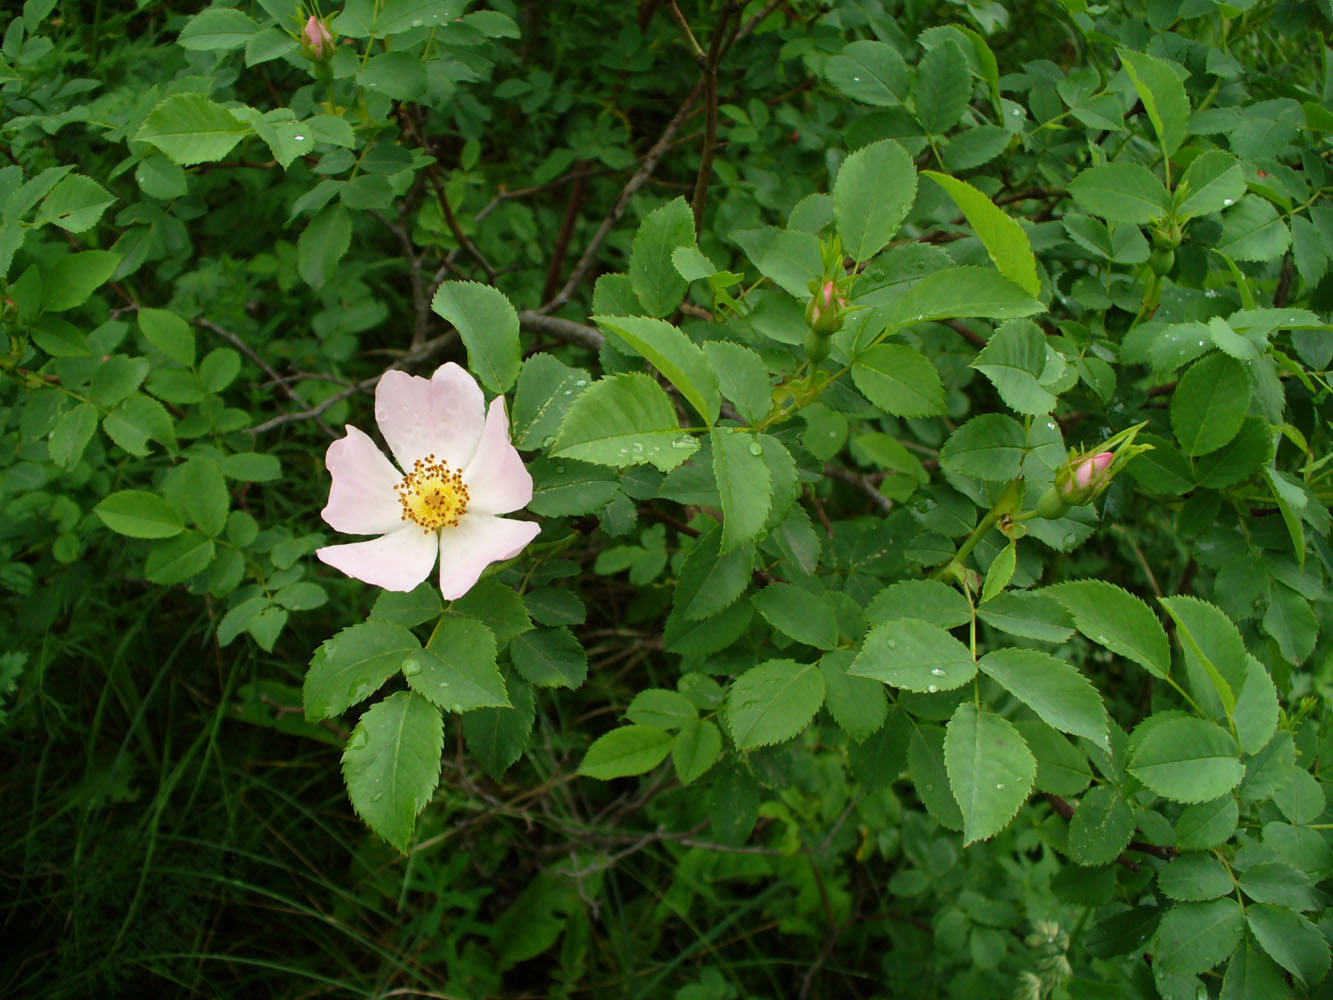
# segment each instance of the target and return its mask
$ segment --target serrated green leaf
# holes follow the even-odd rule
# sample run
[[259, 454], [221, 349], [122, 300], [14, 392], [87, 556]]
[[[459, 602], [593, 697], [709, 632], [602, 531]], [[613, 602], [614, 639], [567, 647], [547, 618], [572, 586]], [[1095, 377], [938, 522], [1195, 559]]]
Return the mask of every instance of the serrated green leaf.
[[1001, 210], [981, 191], [964, 181], [935, 171], [924, 171], [923, 175], [929, 178], [944, 189], [957, 204], [980, 239], [999, 272], [1035, 298], [1040, 294], [1040, 282], [1037, 275], [1036, 262], [1028, 237], [1016, 221]]
[[420, 644], [407, 628], [387, 622], [373, 620], [346, 628], [320, 645], [312, 658], [303, 686], [303, 705], [307, 720], [314, 722], [337, 715], [373, 694], [391, 677], [399, 671], [408, 656], [421, 650]]
[[175, 94], [161, 101], [146, 117], [135, 138], [154, 145], [179, 165], [186, 166], [203, 162], [220, 160], [250, 131], [250, 127], [225, 108], [201, 94]]
[[1307, 873], [1287, 863], [1273, 861], [1256, 864], [1242, 872], [1239, 879], [1239, 885], [1243, 892], [1256, 902], [1276, 904], [1296, 910], [1319, 910], [1319, 900], [1310, 877]]
[[716, 374], [722, 394], [734, 404], [741, 417], [752, 424], [759, 422], [771, 410], [772, 400], [768, 369], [758, 354], [744, 346], [726, 341], [708, 341], [701, 346]]
[[836, 722], [854, 740], [863, 741], [879, 730], [884, 723], [889, 708], [884, 685], [870, 678], [850, 676], [848, 671], [856, 657], [851, 650], [831, 650], [819, 660], [825, 684], [826, 706]]
[[708, 720], [691, 719], [684, 724], [676, 735], [671, 747], [671, 755], [677, 775], [682, 784], [688, 785], [708, 771], [719, 758], [722, 748], [722, 736], [716, 725]]
[[73, 467], [79, 460], [96, 431], [97, 423], [97, 408], [89, 402], [81, 402], [59, 416], [52, 428], [47, 444], [47, 452], [53, 464], [66, 469]]
[[176, 313], [167, 310], [148, 308], [140, 308], [136, 316], [139, 327], [145, 338], [169, 358], [184, 365], [192, 365], [195, 358], [195, 337], [190, 325]]
[[1029, 795], [1036, 776], [1036, 763], [1021, 734], [1005, 718], [979, 709], [965, 700], [956, 710], [947, 726], [944, 747], [946, 768], [951, 789], [963, 815], [964, 825], [964, 845], [990, 838], [1007, 826]]
[[352, 235], [351, 213], [343, 204], [334, 204], [327, 207], [308, 223], [298, 240], [297, 253], [298, 269], [303, 279], [313, 288], [321, 288], [333, 277], [339, 262], [350, 247]]
[[121, 260], [120, 254], [98, 250], [89, 250], [79, 253], [72, 253], [61, 256], [44, 276], [43, 283], [45, 294], [43, 305], [47, 312], [57, 312], [69, 310], [85, 303], [96, 289], [100, 287], [112, 277]]
[[1172, 973], [1191, 975], [1209, 970], [1233, 952], [1241, 940], [1245, 917], [1238, 902], [1230, 897], [1207, 901], [1180, 903], [1170, 908], [1162, 918], [1156, 933], [1156, 962]]
[[1269, 591], [1269, 601], [1262, 620], [1263, 630], [1275, 640], [1284, 659], [1293, 664], [1300, 665], [1314, 651], [1318, 638], [1319, 622], [1309, 602], [1294, 590], [1276, 582]]
[[630, 722], [666, 730], [676, 730], [698, 717], [698, 709], [687, 697], [679, 692], [658, 688], [641, 690], [632, 700], [624, 713]]
[[258, 29], [257, 23], [241, 11], [227, 8], [210, 8], [192, 17], [180, 32], [176, 42], [184, 48], [193, 51], [229, 50], [242, 47]]
[[482, 708], [467, 712], [462, 717], [462, 727], [468, 750], [482, 765], [487, 774], [497, 781], [523, 752], [528, 743], [535, 715], [535, 706], [531, 688], [520, 679], [511, 675], [505, 675], [504, 680], [513, 708]]
[[868, 677], [892, 686], [918, 692], [933, 693], [959, 687], [976, 675], [977, 665], [967, 647], [939, 626], [911, 618], [886, 622], [871, 629], [856, 660], [848, 672], [851, 676]]
[[137, 456], [148, 455], [146, 443], [150, 438], [173, 450], [177, 444], [171, 417], [162, 404], [140, 392], [135, 392], [116, 405], [102, 420], [102, 428], [109, 438], [128, 452]]
[[887, 321], [888, 330], [896, 330], [918, 323], [960, 317], [1016, 318], [1044, 311], [1044, 306], [1021, 288], [995, 270], [981, 267], [964, 266], [947, 268], [927, 275], [919, 281], [891, 307]]
[[972, 91], [972, 79], [967, 59], [962, 49], [954, 41], [945, 41], [926, 52], [919, 62], [911, 93], [917, 117], [926, 133], [930, 135], [942, 134], [959, 121], [970, 100]]
[[962, 831], [964, 820], [958, 804], [950, 789], [950, 781], [945, 764], [945, 732], [943, 727], [931, 725], [912, 725], [907, 750], [907, 765], [911, 779], [919, 797], [931, 815], [946, 828]]
[[1190, 113], [1190, 107], [1181, 79], [1172, 68], [1174, 64], [1145, 53], [1118, 48], [1117, 52], [1132, 80], [1162, 146], [1164, 153], [1169, 157], [1177, 151], [1186, 136]]
[[701, 536], [682, 564], [674, 592], [673, 608], [688, 620], [696, 620], [713, 615], [732, 604], [749, 584], [754, 558], [754, 546], [743, 545], [724, 555], [719, 554], [723, 526], [717, 525]]
[[1188, 717], [1169, 718], [1153, 727], [1137, 746], [1129, 763], [1129, 771], [1153, 791], [1171, 800], [1186, 803], [1198, 803], [1216, 798], [1234, 789], [1244, 775], [1244, 768], [1238, 759], [1235, 741], [1223, 728], [1207, 720]]
[[519, 374], [511, 411], [511, 433], [517, 448], [528, 450], [551, 446], [565, 414], [576, 396], [590, 383], [587, 370], [569, 367], [549, 353], [538, 353], [526, 358]]
[[824, 681], [817, 664], [802, 664], [787, 658], [767, 661], [744, 672], [731, 684], [723, 714], [738, 749], [752, 749], [784, 741], [801, 732], [813, 718], [824, 701]]
[[[35, 227], [51, 223], [73, 233], [85, 232], [98, 222], [105, 210], [116, 201], [115, 197], [93, 179], [80, 174], [70, 174], [60, 179], [43, 202], [34, 221]], [[85, 253], [106, 253], [103, 251], [85, 251]]]
[[204, 534], [211, 537], [218, 537], [226, 526], [231, 499], [218, 462], [197, 456], [185, 462], [176, 472], [180, 500], [187, 515]]
[[994, 384], [1004, 402], [1017, 412], [1033, 416], [1049, 414], [1056, 404], [1056, 395], [1041, 382], [1049, 363], [1046, 339], [1039, 326], [1027, 319], [1006, 321], [990, 338], [970, 366], [982, 372]]
[[1129, 844], [1135, 829], [1133, 813], [1117, 789], [1110, 785], [1099, 785], [1087, 790], [1070, 820], [1068, 832], [1068, 844], [1071, 857], [1077, 864], [1088, 867], [1098, 867], [1112, 863]]
[[1195, 598], [1182, 596], [1158, 599], [1177, 625], [1177, 636], [1185, 655], [1186, 666], [1196, 697], [1218, 717], [1230, 717], [1234, 711], [1236, 694], [1245, 682], [1247, 671], [1245, 646], [1235, 626], [1221, 609]]
[[763, 454], [764, 447], [752, 432], [729, 428], [716, 428], [711, 431], [713, 469], [724, 515], [721, 548], [723, 554], [755, 539], [766, 523], [772, 502], [773, 483], [770, 471]]
[[750, 599], [761, 616], [774, 628], [797, 641], [827, 651], [837, 645], [838, 633], [833, 607], [823, 596], [786, 583], [776, 582], [753, 594]]
[[652, 364], [679, 390], [710, 427], [716, 421], [720, 406], [718, 377], [707, 357], [679, 328], [659, 319], [644, 317], [600, 316], [593, 316], [594, 321], [621, 339]]
[[1264, 954], [1258, 951], [1247, 942], [1235, 952], [1228, 966], [1220, 994], [1220, 1000], [1267, 1000], [1287, 992], [1287, 983], [1280, 969]]
[[664, 391], [651, 377], [640, 373], [627, 373], [605, 377], [592, 384], [570, 405], [552, 448], [552, 454], [615, 467], [651, 463], [664, 472], [670, 471], [699, 449], [698, 439], [680, 430], [674, 409]]
[[148, 555], [145, 566], [145, 575], [150, 581], [163, 585], [170, 585], [186, 581], [204, 571], [212, 560], [215, 553], [215, 546], [211, 539], [192, 531], [186, 531], [181, 534], [154, 547]]
[[696, 243], [692, 211], [682, 196], [654, 210], [645, 217], [634, 236], [629, 261], [629, 275], [635, 295], [646, 313], [654, 317], [665, 316], [679, 306], [685, 295], [687, 283], [676, 270], [671, 256], [677, 248], [692, 246]]
[[1060, 731], [1084, 737], [1109, 752], [1108, 717], [1101, 697], [1096, 688], [1071, 664], [1042, 652], [1011, 647], [991, 650], [979, 662], [980, 669], [1030, 708], [1050, 726]]
[[480, 708], [503, 708], [512, 706], [505, 685], [496, 663], [496, 643], [493, 633], [482, 623], [468, 618], [447, 616], [441, 619], [426, 648], [408, 653], [402, 662], [401, 669], [411, 689], [445, 711], [462, 714]]
[[974, 417], [955, 431], [946, 442], [940, 453], [940, 465], [958, 475], [987, 481], [1007, 482], [1021, 475], [1024, 457], [1027, 453], [1027, 435], [1021, 425], [1006, 415], [988, 413]]
[[1221, 353], [1213, 353], [1206, 356], [1191, 367], [1180, 380], [1172, 397], [1170, 411], [1172, 428], [1186, 455], [1194, 457], [1209, 453], [1228, 443], [1239, 431], [1249, 409], [1251, 386], [1244, 365]]
[[1176, 822], [1176, 847], [1183, 849], [1205, 849], [1219, 846], [1227, 841], [1236, 830], [1239, 814], [1239, 809], [1234, 797], [1228, 795], [1212, 801], [1191, 805], [1182, 811]]
[[867, 260], [885, 247], [894, 236], [914, 201], [917, 187], [916, 172], [910, 156], [895, 140], [885, 138], [852, 153], [840, 166], [833, 188], [834, 211], [837, 230], [845, 250], [857, 261]]
[[402, 852], [406, 854], [417, 816], [429, 801], [439, 781], [444, 723], [437, 708], [416, 694], [399, 691], [369, 708], [360, 718], [342, 755], [342, 769], [352, 806], [369, 827]]
[[873, 346], [858, 356], [852, 366], [851, 373], [857, 388], [873, 403], [888, 413], [903, 417], [921, 417], [943, 413], [945, 398], [944, 389], [938, 372], [926, 357], [906, 345], [881, 343]]
[[1266, 903], [1255, 903], [1246, 909], [1246, 920], [1255, 939], [1278, 964], [1304, 983], [1311, 984], [1319, 982], [1327, 975], [1330, 965], [1329, 944], [1317, 928], [1304, 916], [1289, 908]]
[[1234, 711], [1234, 723], [1241, 750], [1246, 753], [1256, 753], [1268, 743], [1276, 730], [1280, 714], [1276, 689], [1267, 670], [1256, 658], [1246, 653], [1246, 676], [1237, 696]]
[[112, 530], [128, 537], [153, 539], [173, 537], [185, 529], [180, 514], [167, 500], [155, 494], [137, 490], [121, 490], [106, 497], [93, 508], [93, 512]]
[[1081, 580], [1057, 585], [1045, 591], [1057, 599], [1073, 618], [1075, 627], [1086, 636], [1115, 653], [1137, 662], [1155, 676], [1163, 679], [1168, 676], [1171, 662], [1170, 649], [1166, 634], [1157, 618], [1142, 600], [1112, 584], [1096, 580]]
[[507, 392], [513, 385], [519, 374], [521, 363], [519, 323], [516, 311], [504, 294], [492, 287], [475, 282], [452, 281], [441, 283], [432, 300], [432, 310], [456, 328], [468, 351], [469, 368], [488, 391], [499, 394]]
[[863, 103], [883, 107], [900, 105], [909, 92], [909, 73], [903, 58], [896, 49], [883, 41], [858, 40], [850, 43], [824, 64], [824, 76], [835, 88], [850, 97]]
[[526, 681], [537, 686], [578, 688], [587, 676], [587, 656], [578, 640], [568, 628], [558, 627], [526, 631], [510, 641], [510, 652], [515, 666]]
[[1277, 260], [1288, 248], [1291, 240], [1290, 233], [1272, 204], [1258, 195], [1248, 193], [1235, 205], [1226, 210], [1223, 217], [1223, 229], [1216, 245], [1217, 250], [1233, 260], [1246, 261], [1262, 261]]
[[1170, 211], [1170, 198], [1161, 181], [1147, 168], [1140, 164], [1122, 161], [1094, 166], [1079, 173], [1069, 185], [1070, 194], [1081, 208], [1090, 215], [1116, 222], [1144, 225], [1155, 219], [1164, 218]]
[[1219, 211], [1232, 205], [1244, 196], [1246, 188], [1242, 167], [1236, 157], [1226, 151], [1213, 149], [1206, 151], [1195, 158], [1181, 176], [1177, 186], [1177, 216], [1182, 222], [1191, 218]]
[[1158, 886], [1167, 897], [1179, 901], [1197, 901], [1216, 898], [1235, 891], [1235, 883], [1228, 869], [1215, 857], [1205, 854], [1187, 854], [1174, 859], [1158, 872]]
[[601, 780], [637, 775], [655, 768], [671, 751], [674, 740], [673, 735], [657, 728], [644, 725], [628, 725], [610, 731], [597, 739], [588, 749], [579, 767], [578, 773]]
[[811, 233], [779, 229], [770, 226], [757, 229], [732, 232], [729, 237], [740, 246], [761, 274], [798, 299], [804, 299], [810, 295], [808, 283], [822, 273], [819, 239]]

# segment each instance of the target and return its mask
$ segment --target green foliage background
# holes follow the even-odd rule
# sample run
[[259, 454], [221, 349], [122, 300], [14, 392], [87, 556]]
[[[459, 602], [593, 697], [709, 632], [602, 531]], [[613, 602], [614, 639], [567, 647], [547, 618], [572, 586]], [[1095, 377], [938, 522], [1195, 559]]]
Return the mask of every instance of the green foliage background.
[[[0, 783], [0, 994], [20, 996], [871, 997], [1317, 997], [1329, 994], [1329, 533], [1333, 78], [1329, 0], [658, 2], [366, 0], [299, 12], [284, 0], [194, 5], [27, 0], [0, 39]], [[430, 581], [410, 594], [383, 594], [322, 566], [325, 449], [345, 422], [370, 428], [372, 388], [387, 367], [423, 374], [452, 359], [508, 401], [513, 437], [534, 474], [538, 542], [447, 607]], [[1097, 496], [1035, 510], [1079, 462], [1122, 431], [1130, 436]], [[846, 311], [811, 333], [811, 294], [831, 280]], [[316, 55], [299, 31], [314, 13], [337, 38]]]

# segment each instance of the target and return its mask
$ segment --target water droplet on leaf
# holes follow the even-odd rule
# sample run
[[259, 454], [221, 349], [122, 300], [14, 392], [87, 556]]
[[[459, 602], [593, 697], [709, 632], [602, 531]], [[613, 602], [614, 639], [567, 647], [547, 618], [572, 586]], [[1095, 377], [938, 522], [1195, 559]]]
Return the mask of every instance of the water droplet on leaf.
[[763, 454], [763, 449], [759, 442], [754, 441], [749, 444], [748, 449], [750, 453], [755, 456], [759, 456]]

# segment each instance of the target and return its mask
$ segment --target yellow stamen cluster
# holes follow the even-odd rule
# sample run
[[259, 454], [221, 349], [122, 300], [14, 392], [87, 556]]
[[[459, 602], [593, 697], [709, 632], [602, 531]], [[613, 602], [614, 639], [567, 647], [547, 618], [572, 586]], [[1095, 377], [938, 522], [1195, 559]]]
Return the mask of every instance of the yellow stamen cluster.
[[469, 494], [460, 472], [451, 470], [447, 462], [440, 460], [432, 453], [424, 459], [417, 459], [412, 470], [395, 487], [402, 510], [402, 520], [415, 522], [427, 533], [446, 527], [457, 526], [461, 517], [466, 512]]

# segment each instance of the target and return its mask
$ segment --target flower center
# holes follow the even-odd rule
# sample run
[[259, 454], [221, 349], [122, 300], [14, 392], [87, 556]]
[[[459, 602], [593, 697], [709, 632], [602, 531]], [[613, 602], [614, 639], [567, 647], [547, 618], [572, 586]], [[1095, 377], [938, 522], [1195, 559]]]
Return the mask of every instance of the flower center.
[[416, 460], [413, 468], [395, 487], [402, 510], [402, 519], [421, 525], [426, 533], [448, 526], [456, 526], [467, 509], [469, 494], [460, 472], [451, 470], [447, 462], [437, 460], [433, 453], [424, 458]]

